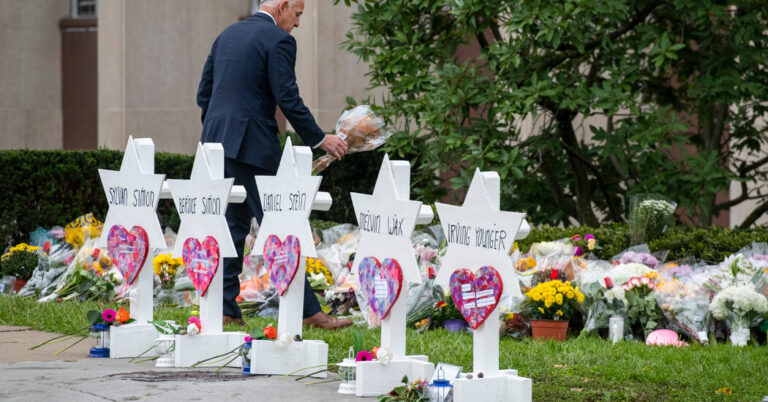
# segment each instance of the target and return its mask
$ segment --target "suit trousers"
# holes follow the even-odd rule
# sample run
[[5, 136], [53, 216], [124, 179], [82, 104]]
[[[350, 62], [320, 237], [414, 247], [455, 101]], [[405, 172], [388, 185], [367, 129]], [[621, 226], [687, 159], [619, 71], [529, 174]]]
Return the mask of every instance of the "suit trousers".
[[[229, 158], [225, 158], [225, 178], [234, 178], [234, 185], [243, 185], [246, 190], [246, 199], [244, 203], [233, 203], [228, 205], [225, 215], [234, 244], [238, 254], [237, 258], [224, 258], [223, 287], [223, 315], [240, 319], [242, 315], [236, 299], [240, 291], [240, 282], [238, 276], [242, 272], [244, 247], [246, 237], [250, 230], [251, 221], [254, 216], [259, 224], [261, 224], [263, 212], [257, 187], [254, 176], [259, 175], [274, 175], [275, 172], [267, 170]], [[302, 274], [305, 289], [304, 294], [303, 317], [307, 318], [321, 311], [321, 307], [313, 291], [305, 274]]]

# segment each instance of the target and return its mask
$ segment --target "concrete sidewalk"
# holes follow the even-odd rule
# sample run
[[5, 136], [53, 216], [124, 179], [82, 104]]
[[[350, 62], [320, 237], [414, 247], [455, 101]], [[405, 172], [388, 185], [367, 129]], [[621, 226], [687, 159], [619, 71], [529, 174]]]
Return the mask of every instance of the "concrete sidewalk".
[[[293, 377], [267, 376], [242, 376], [239, 370], [230, 368], [222, 369], [217, 376], [212, 369], [194, 369], [156, 368], [151, 361], [138, 364], [129, 363], [127, 359], [102, 359], [86, 357], [92, 344], [91, 340], [84, 341], [67, 351], [56, 356], [52, 354], [74, 342], [70, 341], [45, 346], [30, 352], [29, 348], [57, 335], [25, 328], [0, 326], [0, 401], [126, 401], [183, 400], [254, 401], [353, 401], [370, 400], [337, 393], [339, 381], [309, 385], [323, 379], [307, 379], [297, 382]], [[338, 379], [337, 374], [330, 374], [327, 380]]]

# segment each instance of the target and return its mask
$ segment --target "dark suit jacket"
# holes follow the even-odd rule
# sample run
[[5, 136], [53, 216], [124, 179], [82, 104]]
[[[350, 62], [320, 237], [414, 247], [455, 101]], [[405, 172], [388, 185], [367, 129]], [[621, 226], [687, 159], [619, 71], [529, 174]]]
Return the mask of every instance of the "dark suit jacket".
[[275, 119], [276, 105], [280, 107], [285, 116], [306, 144], [314, 147], [322, 141], [325, 135], [300, 97], [295, 75], [296, 42], [293, 37], [274, 23], [270, 17], [258, 12], [249, 18], [226, 28], [215, 41], [206, 62], [197, 94], [197, 103], [202, 109], [203, 128], [201, 141], [222, 143], [226, 157], [276, 172], [281, 155], [277, 123]]

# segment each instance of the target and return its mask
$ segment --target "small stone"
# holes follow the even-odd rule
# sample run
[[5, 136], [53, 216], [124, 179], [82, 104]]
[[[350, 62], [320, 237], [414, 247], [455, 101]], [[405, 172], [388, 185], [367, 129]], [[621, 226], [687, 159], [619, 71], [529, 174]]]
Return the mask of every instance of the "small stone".
[[481, 372], [480, 372], [477, 374], [478, 378], [484, 378], [484, 374]]
[[471, 374], [467, 374], [466, 377], [468, 379], [472, 379], [473, 377], [473, 375]]
[[301, 335], [297, 334], [296, 336], [295, 334], [294, 341], [299, 342], [303, 341], [302, 340], [302, 339]]

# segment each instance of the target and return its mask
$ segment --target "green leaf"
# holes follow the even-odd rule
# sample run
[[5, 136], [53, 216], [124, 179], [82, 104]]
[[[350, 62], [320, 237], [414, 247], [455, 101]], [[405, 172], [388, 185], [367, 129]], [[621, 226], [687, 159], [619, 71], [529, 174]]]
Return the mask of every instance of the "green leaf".
[[97, 323], [101, 322], [101, 312], [96, 310], [89, 310], [86, 314], [87, 318], [91, 325], [97, 324]]

